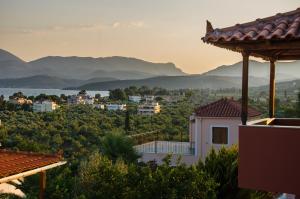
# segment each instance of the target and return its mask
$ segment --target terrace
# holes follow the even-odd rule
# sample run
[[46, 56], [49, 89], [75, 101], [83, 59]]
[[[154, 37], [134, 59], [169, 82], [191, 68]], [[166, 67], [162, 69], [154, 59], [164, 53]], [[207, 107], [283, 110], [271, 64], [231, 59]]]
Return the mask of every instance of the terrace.
[[[245, 188], [281, 193], [288, 193], [300, 195], [300, 186], [299, 182], [300, 176], [300, 119], [288, 119], [276, 118], [275, 113], [275, 62], [282, 60], [300, 60], [300, 9], [285, 13], [281, 13], [270, 17], [243, 24], [238, 24], [231, 27], [220, 29], [214, 29], [211, 24], [207, 21], [207, 34], [201, 39], [205, 42], [219, 47], [228, 49], [242, 54], [243, 60], [242, 89], [242, 112], [241, 116], [242, 124], [239, 128], [239, 164], [238, 179], [240, 187]], [[248, 82], [249, 60], [250, 56], [258, 57], [270, 62], [269, 112], [269, 118], [252, 122], [247, 122], [248, 116]]]
[[179, 141], [170, 140], [168, 136], [161, 132], [155, 131], [144, 133], [129, 136], [136, 142], [135, 148], [138, 153], [141, 154], [141, 161], [147, 162], [155, 160], [159, 165], [162, 161], [166, 155], [171, 154], [172, 156], [172, 164], [175, 166], [177, 158], [181, 157], [184, 163], [190, 164], [196, 161], [195, 150], [195, 143], [192, 141], [184, 142], [181, 135], [181, 140]]
[[195, 151], [194, 144], [189, 142], [185, 142], [165, 141], [151, 141], [153, 142], [148, 142], [143, 144], [137, 145], [136, 144], [135, 148], [138, 152], [139, 153], [162, 153], [169, 154], [188, 155], [194, 155]]

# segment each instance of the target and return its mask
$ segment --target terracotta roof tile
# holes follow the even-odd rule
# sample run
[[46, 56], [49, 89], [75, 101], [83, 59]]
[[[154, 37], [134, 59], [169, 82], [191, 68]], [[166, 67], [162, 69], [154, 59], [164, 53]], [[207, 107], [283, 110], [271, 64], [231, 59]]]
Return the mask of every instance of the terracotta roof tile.
[[220, 29], [213, 29], [210, 23], [208, 31], [209, 30], [206, 34], [202, 39], [205, 42], [212, 43], [221, 42], [244, 41], [269, 40], [295, 39], [300, 39], [300, 25], [299, 27], [300, 19], [300, 7], [297, 10], [285, 13], [281, 13], [273, 16], [262, 19], [258, 19], [254, 21], [248, 23], [242, 24], [238, 24], [234, 26], [226, 28]]
[[31, 170], [46, 166], [52, 164], [60, 162], [62, 158], [58, 155], [48, 155], [35, 153], [23, 152], [17, 152], [5, 150], [0, 150], [0, 178], [6, 177], [20, 173]]
[[[240, 102], [230, 99], [224, 98], [222, 99], [217, 101], [201, 107], [197, 108], [195, 112], [197, 116], [204, 117], [240, 117], [241, 115], [241, 106]], [[248, 116], [251, 117], [255, 117], [261, 115], [261, 113], [253, 108], [252, 107], [248, 107]]]

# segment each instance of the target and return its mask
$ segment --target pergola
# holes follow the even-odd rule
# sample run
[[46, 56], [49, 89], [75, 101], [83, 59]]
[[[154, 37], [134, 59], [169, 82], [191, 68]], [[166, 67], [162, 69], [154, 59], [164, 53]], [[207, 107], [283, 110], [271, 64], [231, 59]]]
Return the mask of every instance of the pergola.
[[248, 97], [248, 79], [249, 57], [250, 56], [258, 57], [270, 62], [270, 78], [269, 101], [269, 117], [274, 119], [275, 95], [275, 62], [279, 60], [295, 60], [300, 59], [300, 7], [297, 10], [285, 13], [284, 14], [280, 13], [276, 15], [262, 19], [257, 19], [251, 22], [242, 24], [237, 24], [234, 26], [221, 29], [213, 28], [210, 22], [207, 21], [207, 30], [206, 35], [201, 39], [205, 42], [219, 47], [224, 48], [241, 53], [243, 57], [242, 92], [242, 112], [241, 119], [243, 124], [245, 125], [247, 121]]
[[52, 155], [35, 153], [25, 152], [20, 152], [5, 150], [0, 150], [0, 184], [5, 183], [24, 178], [25, 177], [39, 173], [40, 177], [39, 182], [40, 187], [39, 198], [42, 199], [44, 198], [44, 193], [46, 186], [46, 170], [48, 170], [62, 165], [66, 163], [66, 161], [63, 161], [61, 155]]
[[[219, 47], [234, 51], [242, 54], [243, 59], [242, 82], [242, 111], [241, 116], [242, 124], [239, 128], [239, 165], [238, 178], [240, 187], [282, 193], [291, 193], [300, 196], [300, 119], [275, 118], [275, 62], [282, 60], [300, 60], [300, 8], [293, 11], [285, 13], [280, 13], [273, 16], [242, 24], [236, 24], [235, 26], [219, 29], [214, 29], [210, 22], [207, 21], [206, 35], [201, 39], [206, 43]], [[248, 114], [248, 84], [249, 56], [258, 57], [270, 62], [269, 110], [269, 118], [251, 122], [247, 122]]]

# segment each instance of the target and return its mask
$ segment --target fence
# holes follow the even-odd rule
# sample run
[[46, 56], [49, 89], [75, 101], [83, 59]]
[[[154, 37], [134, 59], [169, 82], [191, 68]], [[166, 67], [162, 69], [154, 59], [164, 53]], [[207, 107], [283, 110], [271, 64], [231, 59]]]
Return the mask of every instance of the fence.
[[135, 148], [139, 153], [158, 153], [175, 154], [190, 155], [194, 155], [195, 151], [194, 144], [193, 142], [183, 142], [163, 141], [150, 141], [152, 142], [143, 143], [145, 144], [136, 145]]

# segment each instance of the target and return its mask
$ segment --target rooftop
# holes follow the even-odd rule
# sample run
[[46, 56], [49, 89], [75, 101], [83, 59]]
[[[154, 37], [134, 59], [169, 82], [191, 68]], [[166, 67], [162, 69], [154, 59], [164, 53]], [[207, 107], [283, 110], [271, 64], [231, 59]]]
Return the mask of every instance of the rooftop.
[[248, 51], [253, 56], [260, 57], [268, 60], [272, 58], [276, 60], [290, 60], [300, 56], [300, 8], [296, 9], [296, 10], [284, 13], [279, 13], [273, 16], [261, 19], [257, 19], [254, 21], [225, 28], [219, 29], [212, 26], [210, 22], [207, 21], [207, 30], [206, 34], [202, 39], [203, 41], [220, 47], [229, 49], [238, 52]]
[[[222, 98], [222, 99], [198, 108], [195, 110], [197, 116], [204, 117], [239, 117], [241, 116], [242, 108], [241, 103], [232, 99]], [[249, 106], [248, 111], [249, 117], [255, 117], [261, 115], [261, 113], [253, 108]]]
[[[62, 157], [59, 155], [49, 155], [36, 153], [24, 152], [18, 152], [6, 150], [0, 150], [0, 184], [3, 180], [4, 183], [4, 178], [8, 178], [11, 176], [30, 171], [37, 169], [44, 168], [45, 171], [47, 169], [43, 167], [51, 166], [55, 167], [54, 164], [62, 164], [66, 163], [62, 161]], [[24, 177], [28, 175], [23, 175], [20, 177]], [[6, 182], [9, 181], [8, 179]]]

